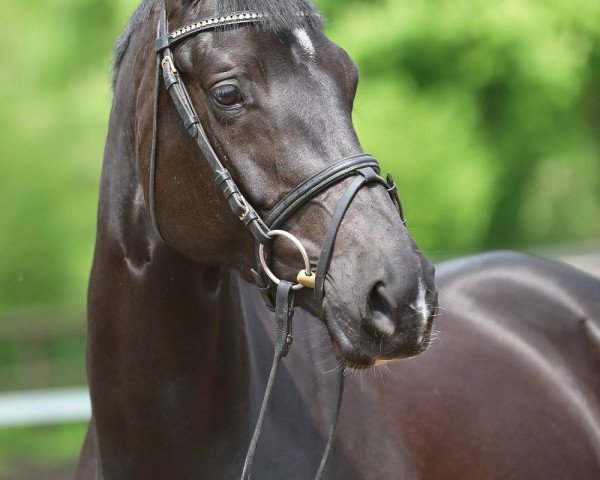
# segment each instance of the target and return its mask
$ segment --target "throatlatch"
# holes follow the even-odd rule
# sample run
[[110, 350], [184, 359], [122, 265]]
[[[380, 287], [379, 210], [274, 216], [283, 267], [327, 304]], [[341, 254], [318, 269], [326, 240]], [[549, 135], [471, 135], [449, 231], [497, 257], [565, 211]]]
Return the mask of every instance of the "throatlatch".
[[[292, 321], [294, 310], [294, 292], [303, 288], [314, 288], [314, 300], [321, 317], [325, 277], [332, 257], [337, 233], [347, 210], [360, 189], [366, 185], [376, 183], [385, 187], [397, 208], [401, 219], [405, 222], [396, 187], [390, 174], [384, 179], [380, 176], [378, 163], [371, 155], [361, 154], [339, 160], [303, 182], [291, 191], [273, 208], [264, 221], [243, 195], [227, 169], [221, 162], [210, 143], [177, 69], [172, 47], [183, 40], [199, 33], [264, 21], [268, 16], [258, 12], [238, 12], [223, 16], [204, 18], [169, 33], [166, 0], [159, 15], [158, 36], [155, 45], [157, 55], [156, 78], [153, 119], [153, 132], [149, 181], [149, 205], [152, 221], [158, 235], [162, 239], [156, 205], [156, 179], [158, 144], [158, 121], [161, 86], [161, 71], [164, 84], [189, 134], [194, 138], [213, 173], [214, 179], [231, 209], [250, 230], [256, 241], [257, 268], [252, 273], [267, 307], [275, 312], [275, 349], [273, 362], [259, 415], [246, 457], [241, 479], [249, 479], [254, 458], [275, 387], [277, 376], [283, 359], [289, 351], [293, 340]], [[307, 203], [332, 186], [349, 177], [355, 177], [342, 196], [334, 213], [324, 240], [316, 271], [312, 272], [309, 256], [299, 239], [281, 228], [284, 222]], [[282, 236], [293, 242], [302, 255], [304, 265], [297, 275], [295, 284], [278, 278], [273, 272], [271, 264], [273, 239]], [[322, 479], [331, 453], [342, 403], [346, 369], [342, 364], [339, 368], [336, 399], [325, 449], [315, 479]]]

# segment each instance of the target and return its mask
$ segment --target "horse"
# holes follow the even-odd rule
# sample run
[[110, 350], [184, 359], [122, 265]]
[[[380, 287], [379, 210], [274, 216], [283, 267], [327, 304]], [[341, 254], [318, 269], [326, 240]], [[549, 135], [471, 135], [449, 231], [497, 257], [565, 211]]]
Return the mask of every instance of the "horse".
[[[157, 1], [143, 0], [116, 45], [114, 95], [102, 171], [95, 252], [88, 293], [88, 375], [93, 413], [80, 457], [76, 479], [239, 479], [268, 385], [274, 345], [272, 307], [289, 327], [295, 303], [293, 346], [283, 364], [254, 461], [253, 475], [261, 479], [304, 479], [314, 475], [327, 437], [335, 391], [332, 372], [349, 372], [348, 387], [333, 453], [324, 473], [327, 478], [353, 479], [444, 478], [594, 478], [598, 473], [598, 384], [592, 373], [598, 362], [597, 280], [566, 268], [511, 254], [463, 260], [435, 270], [408, 234], [393, 181], [382, 179], [373, 160], [364, 155], [350, 118], [358, 80], [357, 68], [345, 52], [322, 34], [320, 14], [310, 0]], [[298, 188], [321, 174], [323, 182], [348, 162], [354, 166], [280, 221], [292, 242], [271, 239], [264, 219]], [[297, 246], [307, 258], [316, 259], [325, 240], [326, 262], [316, 264], [310, 259], [298, 273]], [[436, 316], [441, 340], [426, 352]], [[255, 240], [263, 247], [261, 267], [249, 274], [257, 256]], [[289, 308], [268, 300], [282, 291]], [[268, 267], [278, 283], [261, 283]], [[293, 336], [289, 332], [281, 338], [287, 349]], [[564, 340], [577, 356], [564, 355]], [[290, 294], [294, 277], [302, 289]], [[369, 372], [389, 373], [386, 382]], [[176, 26], [170, 35], [164, 25]]]

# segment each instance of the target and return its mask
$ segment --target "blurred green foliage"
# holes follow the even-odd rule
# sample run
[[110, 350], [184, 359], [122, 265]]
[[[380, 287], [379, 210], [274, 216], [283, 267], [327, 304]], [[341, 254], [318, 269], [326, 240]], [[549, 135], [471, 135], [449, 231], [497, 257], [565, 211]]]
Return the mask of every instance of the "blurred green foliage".
[[365, 146], [397, 174], [414, 236], [426, 252], [450, 255], [498, 247], [520, 247], [596, 237], [600, 231], [600, 2], [581, 0], [566, 2], [559, 0], [456, 1], [426, 0], [411, 2], [390, 0], [364, 3], [346, 9], [340, 1], [333, 4], [343, 15], [332, 24], [332, 33], [358, 63], [362, 80], [357, 106], [356, 124]]
[[33, 0], [25, 2], [9, 2], [3, 5], [3, 27], [0, 35], [3, 51], [3, 67], [0, 71], [0, 139], [0, 194], [2, 209], [0, 216], [0, 308], [43, 303], [60, 303], [83, 304], [94, 239], [96, 200], [103, 145], [110, 105], [109, 70], [112, 44], [135, 2], [117, 2], [45, 0]]
[[[14, 479], [17, 472], [23, 470], [23, 465], [27, 465], [27, 471], [37, 467], [46, 469], [66, 465], [70, 466], [70, 475], [66, 478], [73, 478], [73, 465], [81, 448], [88, 424], [76, 423], [51, 426], [23, 427], [4, 428], [0, 430], [0, 479]], [[33, 476], [28, 478], [37, 478]]]
[[[329, 34], [348, 51], [360, 67], [361, 80], [354, 119], [364, 146], [396, 174], [412, 233], [427, 254], [450, 256], [497, 247], [519, 247], [594, 238], [600, 230], [600, 1], [594, 0], [504, 0], [498, 3], [487, 0], [321, 0], [321, 4], [329, 19]], [[0, 71], [0, 205], [0, 310], [30, 304], [83, 304], [93, 248], [98, 182], [110, 103], [110, 62], [113, 43], [137, 0], [31, 0], [4, 3], [2, 29], [3, 67]]]

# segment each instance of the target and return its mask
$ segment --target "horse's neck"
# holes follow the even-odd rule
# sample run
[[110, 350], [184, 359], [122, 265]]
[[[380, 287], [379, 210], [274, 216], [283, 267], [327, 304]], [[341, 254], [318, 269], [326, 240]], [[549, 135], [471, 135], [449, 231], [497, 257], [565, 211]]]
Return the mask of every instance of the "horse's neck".
[[[260, 400], [261, 385], [256, 385], [256, 368], [263, 368], [271, 353], [268, 336], [258, 321], [260, 317], [250, 301], [250, 314], [244, 313], [246, 289], [236, 272], [220, 268], [196, 265], [164, 246], [154, 245], [146, 262], [130, 258], [127, 252], [141, 249], [133, 246], [117, 245], [98, 245], [90, 286], [89, 305], [89, 377], [100, 452], [107, 464], [140, 466], [146, 464], [146, 456], [156, 454], [167, 445], [175, 451], [202, 450], [215, 441], [218, 445], [245, 444], [252, 428], [250, 414]], [[222, 461], [215, 446], [212, 451], [216, 460]], [[122, 463], [123, 452], [129, 452], [129, 461]], [[144, 445], [136, 444], [141, 437], [147, 441]], [[181, 469], [193, 466], [181, 464]]]
[[[206, 472], [206, 478], [232, 478], [239, 473], [263, 394], [273, 352], [271, 336], [272, 320], [254, 287], [246, 283], [232, 270], [198, 264], [181, 255], [157, 239], [147, 215], [140, 189], [118, 169], [113, 169], [103, 177], [96, 251], [90, 284], [88, 369], [94, 416], [94, 440], [104, 478], [195, 478], [199, 472]], [[322, 434], [313, 425], [324, 423], [312, 418], [306, 402], [316, 407], [315, 412], [327, 411], [319, 406], [331, 388], [326, 378], [291, 375], [284, 367], [278, 384], [279, 398], [270, 413], [270, 421], [279, 426], [275, 434], [265, 435], [264, 443], [275, 449], [283, 437], [305, 453], [306, 470], [311, 470], [321, 453], [313, 446], [321, 443]], [[313, 356], [321, 349], [307, 348], [312, 336], [299, 335], [287, 364], [314, 368], [320, 359]], [[297, 326], [308, 329], [307, 316], [298, 316]], [[306, 433], [303, 437], [289, 436], [296, 428]], [[125, 164], [127, 159], [115, 159], [116, 164]], [[128, 148], [116, 148], [114, 152], [126, 152]], [[124, 186], [134, 185], [128, 194]]]
[[138, 95], [139, 82], [122, 80], [116, 91], [106, 147], [99, 205], [97, 243], [89, 289], [88, 370], [94, 417], [94, 440], [104, 478], [192, 478], [204, 470], [206, 478], [224, 478], [223, 470], [239, 471], [261, 399], [273, 351], [270, 336], [260, 320], [271, 320], [257, 293], [232, 270], [195, 263], [162, 243], [153, 228], [141, 185], [147, 181], [147, 165], [137, 160], [138, 151], [135, 140], [148, 133], [133, 120], [138, 110], [150, 111], [147, 96]]
[[[167, 363], [176, 364], [199, 376], [205, 375], [205, 382], [231, 382], [232, 393], [248, 385], [233, 385], [237, 380], [248, 379], [248, 331], [245, 327], [250, 312], [243, 306], [241, 279], [232, 270], [199, 264], [179, 254], [160, 240], [152, 224], [142, 186], [147, 180], [143, 163], [137, 157], [136, 137], [140, 134], [134, 117], [139, 109], [137, 90], [141, 87], [135, 82], [122, 85], [116, 92], [106, 146], [99, 205], [97, 245], [90, 285], [90, 318], [103, 318], [116, 333], [120, 341], [127, 342], [132, 329], [139, 342], [155, 343], [156, 355], [164, 356]], [[115, 304], [119, 317], [126, 308], [127, 314], [113, 320], [107, 318], [112, 312], [107, 312], [101, 305]], [[225, 379], [217, 380], [221, 371], [226, 372]], [[195, 383], [200, 385], [203, 378], [195, 378]], [[101, 304], [96, 310], [95, 299]], [[207, 389], [215, 386], [206, 384]]]
[[[109, 133], [101, 191], [96, 249], [89, 290], [89, 377], [100, 455], [108, 465], [137, 467], [155, 464], [147, 461], [148, 456], [164, 454], [165, 443], [173, 449], [172, 460], [182, 471], [173, 473], [173, 478], [186, 478], [183, 469], [200, 467], [193, 462], [177, 462], [179, 452], [207, 448], [204, 442], [224, 441], [218, 445], [245, 444], [252, 428], [250, 414], [259, 402], [262, 385], [256, 385], [256, 369], [267, 366], [272, 351], [269, 338], [259, 320], [266, 311], [236, 272], [223, 268], [198, 264], [179, 254], [161, 242], [152, 229], [136, 171], [130, 158], [131, 146], [125, 144], [132, 132], [125, 135], [113, 127]], [[212, 450], [214, 462], [226, 463], [215, 446]], [[137, 478], [150, 478], [152, 471], [146, 476], [138, 470]], [[132, 472], [114, 471], [115, 476]], [[231, 451], [226, 454], [231, 461]]]

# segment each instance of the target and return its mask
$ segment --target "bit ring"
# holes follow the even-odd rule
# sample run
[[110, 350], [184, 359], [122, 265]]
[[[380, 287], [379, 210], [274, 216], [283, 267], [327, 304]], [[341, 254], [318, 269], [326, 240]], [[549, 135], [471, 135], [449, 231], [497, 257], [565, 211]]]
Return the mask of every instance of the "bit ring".
[[[310, 260], [305, 248], [297, 237], [286, 231], [282, 230], [271, 230], [266, 234], [270, 237], [282, 236], [291, 241], [297, 248], [301, 254], [304, 262], [304, 267], [305, 273], [309, 276], [313, 274], [310, 264]], [[277, 285], [280, 283], [280, 279], [276, 277], [269, 267], [267, 266], [264, 254], [264, 245], [260, 243], [259, 250], [259, 258], [262, 266], [269, 279]], [[292, 286], [292, 290], [299, 290], [305, 287], [303, 284], [297, 283]]]

